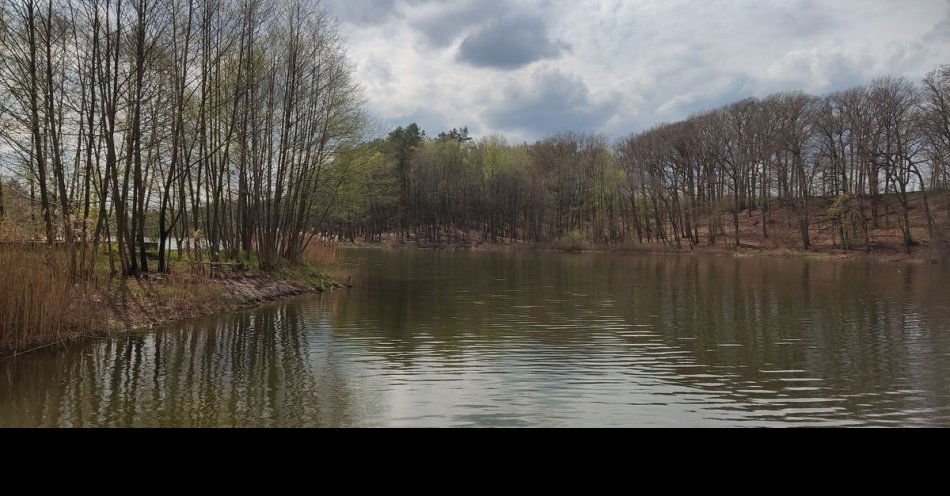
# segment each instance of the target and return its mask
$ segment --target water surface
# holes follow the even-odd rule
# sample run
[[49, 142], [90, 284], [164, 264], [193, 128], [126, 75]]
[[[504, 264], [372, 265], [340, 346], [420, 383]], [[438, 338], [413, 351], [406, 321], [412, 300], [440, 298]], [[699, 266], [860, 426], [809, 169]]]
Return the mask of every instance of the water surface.
[[156, 332], [99, 340], [0, 362], [0, 426], [505, 426], [950, 426], [950, 273], [944, 267], [733, 257], [570, 255], [542, 252], [498, 253], [348, 250], [345, 257], [356, 277], [354, 288], [179, 325]]

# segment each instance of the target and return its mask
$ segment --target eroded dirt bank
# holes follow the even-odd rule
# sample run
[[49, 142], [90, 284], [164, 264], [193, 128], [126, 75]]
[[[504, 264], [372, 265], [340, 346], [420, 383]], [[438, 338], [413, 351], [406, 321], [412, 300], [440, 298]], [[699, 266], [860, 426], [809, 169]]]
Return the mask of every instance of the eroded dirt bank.
[[231, 275], [194, 281], [182, 280], [152, 276], [139, 281], [130, 281], [127, 288], [112, 291], [107, 295], [112, 301], [104, 302], [109, 311], [109, 318], [104, 332], [114, 332], [147, 328], [182, 320], [252, 307], [266, 303], [309, 293], [317, 293], [339, 288], [344, 286], [324, 276], [291, 277], [261, 273]]

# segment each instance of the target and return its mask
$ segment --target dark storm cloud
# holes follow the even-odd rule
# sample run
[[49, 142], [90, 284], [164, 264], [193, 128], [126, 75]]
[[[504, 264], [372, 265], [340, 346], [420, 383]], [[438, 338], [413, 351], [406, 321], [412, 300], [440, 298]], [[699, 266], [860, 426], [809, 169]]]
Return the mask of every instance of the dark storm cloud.
[[478, 67], [489, 67], [503, 69], [514, 69], [542, 59], [555, 58], [569, 47], [566, 43], [552, 39], [543, 18], [533, 16], [515, 16], [493, 21], [464, 40], [461, 45], [458, 55], [459, 60]]
[[512, 132], [517, 132], [527, 136], [543, 136], [567, 130], [587, 130], [598, 129], [617, 112], [619, 97], [614, 95], [604, 100], [594, 100], [585, 82], [578, 77], [565, 74], [555, 69], [543, 69], [535, 72], [531, 82], [527, 87], [512, 85], [505, 90], [505, 98], [485, 114], [486, 121], [494, 127]]
[[410, 3], [414, 8], [408, 10], [407, 18], [411, 27], [423, 36], [429, 44], [440, 48], [450, 45], [472, 28], [484, 24], [499, 16], [515, 11], [518, 6], [513, 0], [416, 0]]

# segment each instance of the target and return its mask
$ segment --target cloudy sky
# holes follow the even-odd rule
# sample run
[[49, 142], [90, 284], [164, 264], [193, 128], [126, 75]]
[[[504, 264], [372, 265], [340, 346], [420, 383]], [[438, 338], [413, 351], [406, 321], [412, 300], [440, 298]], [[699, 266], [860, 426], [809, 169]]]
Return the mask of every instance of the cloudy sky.
[[532, 140], [563, 130], [592, 131], [615, 138], [662, 122], [682, 119], [692, 113], [749, 96], [760, 96], [791, 88], [823, 93], [866, 82], [883, 74], [903, 75], [916, 80], [939, 64], [950, 63], [950, 0], [323, 0], [340, 20], [372, 114], [383, 131], [415, 121], [431, 135], [450, 128], [468, 126], [474, 135], [502, 134], [511, 141]]

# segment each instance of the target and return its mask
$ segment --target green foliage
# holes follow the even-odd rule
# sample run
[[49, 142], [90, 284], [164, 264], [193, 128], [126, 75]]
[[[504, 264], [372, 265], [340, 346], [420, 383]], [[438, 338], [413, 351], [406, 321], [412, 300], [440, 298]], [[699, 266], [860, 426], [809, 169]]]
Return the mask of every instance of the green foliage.
[[559, 240], [557, 245], [558, 249], [569, 252], [581, 252], [590, 249], [590, 244], [584, 232], [575, 229], [568, 232]]
[[451, 131], [447, 132], [440, 133], [438, 136], [438, 140], [443, 141], [453, 141], [462, 144], [469, 142], [473, 140], [469, 135], [469, 131], [467, 127], [460, 129], [452, 129]]
[[388, 152], [396, 161], [399, 165], [400, 169], [407, 168], [415, 150], [425, 140], [425, 133], [415, 122], [404, 128], [400, 127], [389, 133], [387, 141], [388, 148]]
[[[435, 243], [444, 242], [443, 236], [462, 241], [473, 231], [493, 240], [502, 237], [556, 243], [564, 232], [593, 233], [595, 240], [616, 239], [620, 230], [617, 213], [623, 211], [626, 200], [620, 193], [621, 186], [626, 184], [626, 174], [613, 150], [601, 136], [562, 134], [535, 144], [511, 146], [502, 137], [490, 136], [475, 142], [465, 127], [441, 133], [435, 139], [425, 139], [425, 133], [414, 124], [391, 132], [386, 140], [367, 148], [378, 150], [351, 171], [350, 184], [343, 187], [330, 224], [342, 234], [350, 236], [357, 230], [370, 237], [407, 228]], [[577, 240], [567, 239], [570, 248], [585, 248]]]
[[480, 142], [473, 152], [472, 158], [481, 170], [484, 179], [489, 180], [498, 177], [516, 173], [517, 169], [525, 167], [530, 160], [525, 147], [510, 147], [502, 137], [487, 137]]

